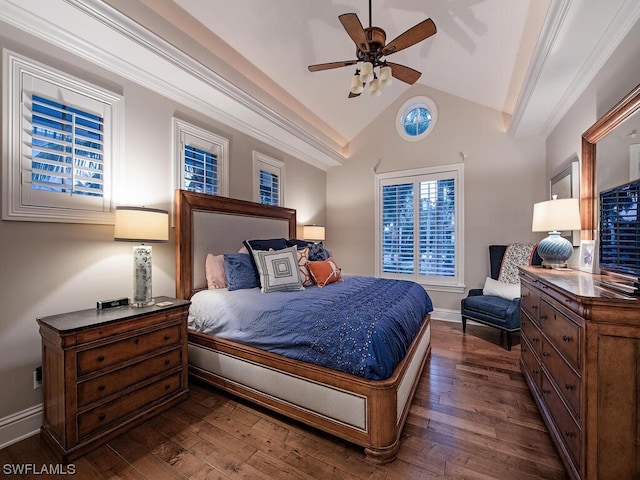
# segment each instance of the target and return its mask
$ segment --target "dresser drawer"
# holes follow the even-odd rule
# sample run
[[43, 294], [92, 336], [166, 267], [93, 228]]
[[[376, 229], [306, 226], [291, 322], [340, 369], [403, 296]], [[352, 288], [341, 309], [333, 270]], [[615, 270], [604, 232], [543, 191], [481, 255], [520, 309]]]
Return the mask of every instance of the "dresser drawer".
[[142, 388], [125, 396], [123, 396], [78, 415], [78, 435], [79, 439], [92, 434], [100, 429], [108, 427], [112, 422], [121, 422], [127, 415], [132, 414], [146, 405], [159, 400], [177, 391], [182, 387], [181, 382], [181, 373], [176, 373]]
[[78, 384], [78, 406], [82, 407], [92, 402], [106, 397], [116, 392], [124, 390], [146, 380], [182, 365], [182, 349], [178, 348], [135, 364], [123, 368], [90, 380]]
[[564, 315], [542, 300], [540, 303], [540, 310], [541, 330], [550, 340], [560, 352], [575, 369], [579, 371], [581, 366], [580, 355], [581, 333], [581, 327], [572, 321]]
[[539, 304], [540, 302], [538, 294], [528, 287], [528, 286], [525, 282], [521, 282], [521, 309], [528, 313], [531, 318], [537, 323], [539, 316]]
[[558, 431], [558, 438], [565, 446], [575, 466], [579, 466], [580, 452], [582, 441], [581, 437], [582, 433], [579, 426], [574, 421], [551, 382], [543, 371], [542, 380], [542, 397], [546, 404]]
[[77, 355], [77, 375], [80, 376], [106, 367], [137, 358], [145, 354], [161, 348], [179, 344], [181, 340], [181, 329], [179, 325], [175, 325], [170, 327], [138, 335], [90, 349], [81, 351]]
[[542, 346], [542, 362], [557, 385], [558, 389], [573, 411], [576, 418], [580, 420], [580, 410], [582, 391], [581, 379], [559, 354], [551, 344], [545, 339], [543, 339]]
[[541, 344], [542, 336], [537, 326], [531, 320], [528, 315], [524, 314], [521, 317], [521, 333], [526, 336], [529, 342], [531, 347], [539, 357], [541, 353]]
[[532, 348], [525, 334], [520, 338], [523, 340], [521, 344], [521, 357], [522, 363], [531, 377], [535, 386], [538, 391], [541, 387], [541, 368], [538, 360], [532, 352]]

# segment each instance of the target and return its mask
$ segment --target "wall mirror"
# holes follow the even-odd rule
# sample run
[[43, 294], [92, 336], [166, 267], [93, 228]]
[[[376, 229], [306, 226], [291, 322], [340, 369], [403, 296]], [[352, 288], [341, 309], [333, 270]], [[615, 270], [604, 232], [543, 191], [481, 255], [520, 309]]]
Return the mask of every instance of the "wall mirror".
[[[582, 239], [593, 240], [598, 226], [596, 201], [600, 190], [624, 183], [629, 182], [638, 170], [633, 170], [640, 167], [636, 162], [640, 162], [640, 147], [632, 145], [640, 144], [640, 84], [627, 95], [585, 132], [582, 137], [582, 159], [580, 189], [580, 196], [582, 228]], [[625, 165], [617, 169], [616, 164]], [[634, 137], [632, 132], [636, 130]]]
[[[577, 160], [571, 162], [566, 168], [550, 180], [549, 185], [550, 199], [557, 198], [557, 199], [574, 198], [579, 198], [579, 163]], [[561, 232], [561, 235], [571, 242], [575, 247], [580, 245], [581, 234], [580, 230]]]

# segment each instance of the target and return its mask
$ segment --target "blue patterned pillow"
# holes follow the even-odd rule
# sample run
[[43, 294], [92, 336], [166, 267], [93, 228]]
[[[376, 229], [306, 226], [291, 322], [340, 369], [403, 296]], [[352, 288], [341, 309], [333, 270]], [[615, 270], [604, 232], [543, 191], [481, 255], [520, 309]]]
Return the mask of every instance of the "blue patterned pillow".
[[322, 244], [316, 243], [312, 243], [308, 245], [309, 253], [308, 257], [310, 261], [323, 261], [329, 259], [331, 256], [330, 252], [324, 248]]
[[227, 281], [227, 287], [229, 291], [259, 287], [259, 281], [250, 255], [242, 253], [236, 253], [232, 254], [224, 254], [224, 262]]

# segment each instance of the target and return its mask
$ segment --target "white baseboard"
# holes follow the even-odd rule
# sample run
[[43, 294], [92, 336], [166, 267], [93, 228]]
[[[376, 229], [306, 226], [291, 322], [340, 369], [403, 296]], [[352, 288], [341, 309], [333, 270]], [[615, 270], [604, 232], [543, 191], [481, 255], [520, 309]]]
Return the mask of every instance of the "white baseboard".
[[439, 320], [453, 322], [461, 323], [462, 321], [461, 314], [459, 310], [453, 310], [447, 309], [435, 308], [431, 314], [431, 318], [435, 320]]
[[37, 405], [0, 419], [0, 449], [7, 447], [19, 441], [39, 433], [42, 422], [42, 404]]

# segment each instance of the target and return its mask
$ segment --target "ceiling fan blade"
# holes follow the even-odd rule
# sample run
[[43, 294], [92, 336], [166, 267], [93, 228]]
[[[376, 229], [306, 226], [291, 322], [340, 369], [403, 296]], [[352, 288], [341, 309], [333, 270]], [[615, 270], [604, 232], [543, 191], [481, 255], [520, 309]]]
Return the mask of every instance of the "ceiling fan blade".
[[363, 52], [369, 52], [369, 46], [366, 33], [358, 17], [355, 13], [347, 13], [341, 15], [338, 17], [345, 30], [354, 42], [359, 50]]
[[421, 72], [415, 70], [409, 67], [403, 65], [397, 64], [390, 62], [385, 62], [392, 70], [392, 76], [406, 83], [410, 84], [414, 84], [421, 76]]
[[382, 50], [382, 54], [386, 56], [404, 49], [422, 41], [438, 32], [435, 25], [436, 24], [429, 18], [416, 25], [403, 33], [387, 44]]
[[325, 70], [343, 67], [357, 64], [359, 60], [350, 60], [348, 61], [343, 61], [318, 64], [308, 66], [308, 70], [311, 72], [315, 72]]

